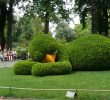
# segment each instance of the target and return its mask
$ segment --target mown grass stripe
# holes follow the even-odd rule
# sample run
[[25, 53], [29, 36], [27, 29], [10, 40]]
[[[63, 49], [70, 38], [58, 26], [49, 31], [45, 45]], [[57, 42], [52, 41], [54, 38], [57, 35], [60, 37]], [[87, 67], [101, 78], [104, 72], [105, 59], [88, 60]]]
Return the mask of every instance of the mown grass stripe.
[[27, 88], [23, 88], [11, 87], [4, 87], [0, 86], [1, 89], [10, 89], [11, 88], [11, 89], [24, 90], [29, 90], [42, 91], [69, 91], [67, 90], [76, 91], [91, 91], [96, 92], [94, 91], [99, 92], [110, 92], [110, 90], [102, 90], [88, 89], [39, 89]]

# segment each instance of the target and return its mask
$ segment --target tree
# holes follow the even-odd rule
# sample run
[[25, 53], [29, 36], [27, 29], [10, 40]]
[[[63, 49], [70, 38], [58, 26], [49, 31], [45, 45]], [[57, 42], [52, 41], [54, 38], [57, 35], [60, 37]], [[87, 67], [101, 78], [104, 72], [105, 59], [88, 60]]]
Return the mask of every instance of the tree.
[[108, 18], [109, 12], [108, 12], [110, 9], [110, 1], [108, 0], [75, 0], [75, 11], [79, 13], [81, 20], [81, 21], [83, 24], [84, 29], [86, 24], [85, 21], [88, 15], [90, 16], [91, 14], [92, 21], [91, 23], [92, 27], [92, 31], [93, 35], [95, 33], [101, 34], [107, 36], [108, 36], [108, 32], [109, 28], [108, 26], [109, 26]]
[[20, 21], [16, 19], [18, 18], [15, 16], [13, 18], [13, 24], [12, 33], [13, 43], [18, 43], [20, 34], [21, 32], [21, 28], [18, 22]]
[[23, 2], [27, 1], [25, 0], [7, 0], [7, 40], [6, 38], [7, 42], [7, 47], [6, 45], [7, 50], [10, 49], [11, 51], [12, 47], [12, 41], [13, 43], [12, 35], [13, 21], [13, 11], [14, 13], [13, 9], [14, 11], [14, 6], [20, 4], [18, 3], [22, 1]]
[[48, 34], [49, 30], [49, 22], [52, 21], [58, 22], [57, 16], [55, 15], [60, 15], [61, 18], [68, 19], [69, 17], [70, 10], [65, 7], [66, 6], [66, 2], [63, 0], [33, 0], [34, 7], [35, 13], [37, 13], [40, 18], [45, 22], [45, 28], [44, 33], [47, 34]]
[[1, 2], [0, 0], [0, 42], [1, 50], [3, 51], [5, 47], [5, 42], [4, 29], [6, 21], [6, 3], [5, 2]]
[[35, 37], [38, 33], [43, 33], [44, 27], [42, 24], [41, 19], [39, 17], [35, 17], [34, 15], [34, 17], [30, 15], [30, 16], [26, 14], [23, 14], [25, 15], [18, 20], [15, 20], [16, 24], [15, 22], [13, 33], [13, 40], [16, 40], [13, 42], [18, 43], [19, 43], [20, 46], [26, 47], [29, 45], [29, 41], [33, 38], [31, 37]]
[[18, 32], [17, 31], [18, 35], [19, 33], [18, 40], [17, 42], [19, 42], [19, 45], [24, 47], [28, 46], [29, 42], [29, 41], [31, 38], [33, 34], [32, 31], [30, 23], [31, 18], [29, 17], [31, 16], [27, 16], [25, 15], [19, 19], [17, 23], [17, 27], [16, 28]]
[[[28, 0], [0, 0], [0, 44], [2, 51], [4, 50], [5, 46], [6, 43], [7, 45], [7, 49], [12, 49], [12, 33], [13, 19], [13, 10], [14, 8], [13, 7], [18, 4], [18, 3], [22, 1], [23, 2]], [[6, 21], [7, 21], [7, 39], [4, 35], [4, 29]]]
[[13, 19], [13, 7], [15, 0], [9, 0], [9, 6], [7, 12], [7, 27], [8, 25], [7, 34], [7, 50], [10, 49], [12, 49], [12, 33]]
[[[5, 48], [5, 44], [6, 44], [6, 39], [5, 39], [5, 35], [4, 35], [4, 28], [5, 28], [6, 22], [9, 17], [8, 17], [8, 11], [7, 11], [8, 5], [10, 7], [10, 5], [9, 2], [12, 3], [10, 2], [11, 0], [0, 0], [0, 50], [2, 50], [3, 52], [4, 48]], [[9, 25], [11, 25], [10, 23]], [[10, 19], [10, 20], [12, 20]], [[6, 18], [7, 18], [7, 19]]]
[[43, 27], [41, 18], [37, 17], [32, 18], [34, 17], [32, 17], [30, 21], [30, 25], [32, 30], [33, 35], [35, 35], [39, 33], [43, 33], [44, 29], [44, 25]]
[[[29, 10], [31, 5], [31, 9], [33, 16], [35, 13], [35, 17], [37, 14], [45, 23], [45, 28], [44, 33], [48, 33], [49, 29], [49, 22], [52, 21], [58, 22], [57, 16], [55, 15], [57, 15], [65, 19], [68, 19], [69, 17], [69, 13], [70, 13], [68, 9], [66, 9], [65, 4], [66, 6], [66, 2], [62, 0], [33, 0], [33, 4], [32, 2], [30, 6], [29, 4]], [[5, 45], [5, 38], [6, 38], [7, 42], [7, 49], [12, 49], [12, 35], [13, 19], [13, 7], [17, 4], [22, 1], [23, 2], [28, 2], [26, 1], [31, 2], [31, 0], [0, 0], [0, 14], [2, 17], [0, 20], [0, 24], [3, 24], [1, 25], [0, 25], [1, 29], [0, 30], [1, 31], [0, 34], [0, 41], [1, 41], [0, 43], [2, 47], [2, 51], [4, 49]], [[6, 20], [6, 16], [7, 18], [7, 39], [5, 36], [4, 38], [4, 28]], [[5, 7], [2, 7], [4, 3]], [[25, 9], [23, 8], [26, 8], [22, 6], [21, 8]], [[28, 12], [28, 9], [25, 10]], [[3, 17], [3, 21], [2, 19]]]
[[61, 22], [57, 25], [56, 29], [56, 33], [55, 38], [62, 41], [69, 42], [73, 40], [74, 38], [75, 40], [75, 33], [73, 32], [73, 28], [72, 30], [66, 22]]
[[75, 33], [75, 38], [77, 38], [84, 35], [91, 34], [92, 34], [91, 31], [91, 22], [90, 18], [87, 18], [86, 23], [86, 27], [82, 30], [83, 27], [82, 24], [79, 24], [75, 25], [74, 29], [73, 29]]

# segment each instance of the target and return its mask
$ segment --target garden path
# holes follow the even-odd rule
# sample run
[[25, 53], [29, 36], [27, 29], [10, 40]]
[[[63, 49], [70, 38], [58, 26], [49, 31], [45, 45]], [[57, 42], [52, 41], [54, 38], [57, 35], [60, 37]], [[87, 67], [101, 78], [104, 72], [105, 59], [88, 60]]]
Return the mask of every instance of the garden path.
[[0, 61], [0, 68], [7, 67], [11, 67], [19, 60], [15, 61]]

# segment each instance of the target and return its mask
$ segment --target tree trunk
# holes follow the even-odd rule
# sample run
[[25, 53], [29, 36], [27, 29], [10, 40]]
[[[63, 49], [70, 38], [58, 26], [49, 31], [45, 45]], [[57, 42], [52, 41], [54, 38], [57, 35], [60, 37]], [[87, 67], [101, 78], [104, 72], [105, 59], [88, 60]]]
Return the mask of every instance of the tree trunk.
[[48, 34], [49, 30], [49, 12], [46, 12], [45, 19], [45, 27], [44, 34]]
[[97, 24], [98, 26], [97, 19], [97, 5], [96, 0], [91, 0], [92, 6], [91, 8], [92, 12], [92, 33], [95, 34], [97, 33], [97, 27], [98, 29]]
[[1, 3], [0, 1], [0, 44], [1, 48], [0, 49], [3, 51], [5, 47], [5, 41], [4, 30], [6, 19], [6, 4], [5, 3]]
[[7, 36], [7, 51], [8, 49], [12, 50], [12, 31], [13, 17], [13, 6], [14, 0], [10, 0], [9, 4], [9, 8], [7, 12], [7, 21], [8, 19], [7, 24], [8, 24], [7, 27], [8, 25]]
[[109, 33], [108, 32], [109, 28], [108, 21], [108, 13], [106, 7], [104, 10], [103, 8], [104, 20], [104, 35], [108, 37]]

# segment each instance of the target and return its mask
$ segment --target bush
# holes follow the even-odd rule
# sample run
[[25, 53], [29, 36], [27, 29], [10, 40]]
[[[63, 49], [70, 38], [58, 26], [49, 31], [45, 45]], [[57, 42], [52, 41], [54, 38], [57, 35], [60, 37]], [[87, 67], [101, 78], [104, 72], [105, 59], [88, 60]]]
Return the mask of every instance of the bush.
[[99, 35], [95, 35], [97, 34], [93, 35], [89, 35], [81, 37], [75, 40], [71, 43], [70, 42], [69, 49], [69, 58], [73, 68], [73, 70], [106, 70], [110, 69], [110, 42], [109, 38]]
[[20, 61], [16, 63], [13, 67], [14, 73], [17, 75], [31, 75], [31, 72], [32, 66], [36, 63], [30, 60], [26, 60], [24, 61]]
[[64, 60], [69, 61], [69, 59], [67, 49], [68, 45], [66, 44], [60, 44], [58, 50], [56, 57], [56, 61], [66, 61]]
[[48, 63], [39, 63], [35, 64], [32, 68], [32, 75], [37, 76], [53, 75], [63, 74], [67, 74], [71, 72], [72, 70], [72, 68], [70, 62], [66, 61], [60, 61], [62, 62]]
[[55, 39], [53, 39], [50, 35], [44, 34], [40, 34], [38, 35], [34, 38], [33, 39], [30, 43], [29, 47], [29, 51], [30, 55], [34, 61], [42, 62], [43, 61], [46, 54], [52, 54], [56, 52], [58, 48], [58, 44]]

